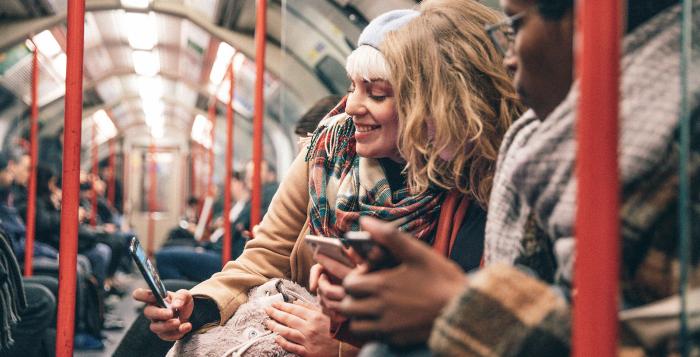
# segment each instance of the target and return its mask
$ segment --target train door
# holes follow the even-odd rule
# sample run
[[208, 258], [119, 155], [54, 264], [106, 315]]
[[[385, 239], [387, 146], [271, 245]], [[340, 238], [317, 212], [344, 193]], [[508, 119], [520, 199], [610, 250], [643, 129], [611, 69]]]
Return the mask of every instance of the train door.
[[168, 231], [177, 225], [183, 202], [181, 187], [186, 184], [186, 178], [182, 169], [186, 159], [178, 146], [152, 148], [148, 146], [135, 145], [126, 154], [128, 168], [125, 179], [128, 185], [127, 198], [127, 215], [131, 228], [137, 235], [150, 254], [154, 252], [165, 242]]

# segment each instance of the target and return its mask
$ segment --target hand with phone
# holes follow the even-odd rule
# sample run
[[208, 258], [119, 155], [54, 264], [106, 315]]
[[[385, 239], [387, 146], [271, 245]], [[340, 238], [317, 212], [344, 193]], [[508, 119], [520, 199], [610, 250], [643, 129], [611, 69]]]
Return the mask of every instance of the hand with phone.
[[338, 312], [338, 306], [340, 302], [345, 296], [345, 292], [341, 284], [343, 278], [358, 264], [357, 257], [345, 248], [339, 239], [334, 237], [323, 237], [308, 235], [305, 239], [306, 244], [314, 251], [314, 260], [318, 263], [311, 267], [310, 276], [310, 290], [317, 294], [324, 313], [330, 317], [332, 325], [337, 326], [347, 319]]
[[467, 276], [458, 265], [440, 254], [431, 247], [406, 233], [400, 231], [390, 224], [371, 217], [364, 217], [359, 221], [362, 228], [371, 233], [372, 239], [385, 248], [401, 264], [396, 267], [368, 272], [365, 266], [361, 266], [349, 273], [343, 281], [346, 295], [340, 305], [340, 312], [351, 318], [349, 326], [354, 336], [373, 338], [380, 336], [387, 342], [397, 345], [408, 345], [427, 341], [435, 320], [445, 306], [468, 286]]
[[170, 341], [179, 340], [192, 330], [192, 325], [189, 321], [194, 308], [194, 301], [192, 295], [188, 290], [182, 289], [175, 292], [167, 292], [167, 296], [165, 300], [170, 306], [169, 308], [159, 306], [159, 299], [155, 296], [151, 290], [139, 288], [134, 291], [132, 295], [135, 300], [148, 304], [143, 311], [146, 318], [151, 321], [150, 330], [163, 340]]
[[150, 330], [164, 340], [173, 341], [181, 338], [191, 330], [193, 326], [189, 322], [194, 306], [193, 298], [188, 290], [182, 289], [174, 293], [166, 290], [156, 270], [136, 237], [133, 237], [129, 248], [130, 254], [148, 285], [150, 289], [136, 289], [132, 295], [135, 300], [143, 302], [147, 304], [143, 314], [151, 321]]

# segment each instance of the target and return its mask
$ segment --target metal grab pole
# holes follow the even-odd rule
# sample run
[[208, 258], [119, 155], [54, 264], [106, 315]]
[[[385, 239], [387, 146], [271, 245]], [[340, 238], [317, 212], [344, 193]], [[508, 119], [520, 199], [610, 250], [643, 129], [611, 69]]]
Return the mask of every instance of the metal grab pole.
[[226, 142], [225, 155], [224, 196], [224, 211], [223, 209], [224, 232], [222, 252], [222, 267], [231, 259], [232, 229], [229, 219], [231, 208], [231, 183], [232, 173], [233, 145], [234, 113], [233, 109], [235, 88], [235, 77], [232, 61], [228, 68], [229, 81], [230, 85], [228, 102], [227, 107], [227, 117], [226, 134], [227, 138]]
[[621, 2], [604, 0], [578, 1], [578, 20], [582, 34], [582, 52], [578, 53], [577, 65], [580, 72], [580, 97], [578, 109], [577, 132], [578, 143], [576, 171], [578, 182], [576, 225], [577, 249], [575, 271], [575, 284], [573, 322], [573, 350], [575, 356], [615, 356], [617, 352], [617, 307], [620, 251], [619, 224], [619, 184], [617, 154], [618, 150], [618, 115], [621, 27]]
[[91, 204], [90, 225], [94, 228], [97, 224], [97, 192], [94, 185], [96, 176], [98, 175], [98, 167], [99, 163], [98, 156], [97, 135], [97, 131], [96, 122], [93, 120], [91, 132], [92, 136], [91, 141], [91, 157], [92, 165], [91, 169], [92, 179], [91, 198], [90, 200]]
[[85, 0], [69, 0], [67, 7], [67, 47], [65, 111], [64, 124], [64, 139], [60, 244], [59, 288], [57, 322], [56, 357], [70, 357], [73, 353], [73, 344], [75, 321], [76, 274], [78, 232], [79, 184], [82, 111], [83, 63]]
[[38, 151], [38, 96], [39, 74], [38, 49], [34, 44], [32, 63], [32, 81], [31, 96], [32, 100], [30, 122], [30, 175], [28, 185], [28, 197], [26, 217], [25, 253], [24, 266], [24, 274], [28, 277], [33, 275], [33, 257], [35, 233], [36, 211], [37, 175]]
[[253, 167], [251, 208], [250, 229], [253, 233], [253, 227], [259, 223], [261, 219], [261, 197], [262, 193], [261, 176], [261, 167], [263, 152], [263, 137], [264, 99], [264, 84], [265, 62], [266, 26], [266, 0], [257, 0], [255, 36], [255, 53], [256, 75], [254, 105], [253, 140]]
[[107, 198], [110, 203], [113, 207], [116, 207], [116, 158], [115, 139], [111, 139], [109, 143], [109, 164], [110, 176], [108, 179], [108, 187]]

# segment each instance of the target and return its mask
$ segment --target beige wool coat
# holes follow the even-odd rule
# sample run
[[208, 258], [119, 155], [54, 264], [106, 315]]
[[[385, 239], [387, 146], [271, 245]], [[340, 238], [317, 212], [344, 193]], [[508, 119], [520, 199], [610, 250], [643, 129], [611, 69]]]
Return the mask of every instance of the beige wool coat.
[[191, 292], [195, 298], [207, 298], [215, 301], [220, 313], [220, 323], [224, 324], [236, 311], [238, 307], [247, 301], [248, 291], [252, 288], [263, 284], [273, 278], [289, 279], [308, 288], [309, 272], [313, 263], [313, 253], [304, 242], [304, 237], [309, 232], [308, 215], [309, 204], [308, 181], [308, 164], [305, 160], [306, 150], [303, 150], [292, 164], [273, 199], [265, 216], [254, 232], [255, 238], [247, 243], [243, 252], [239, 258], [226, 264], [222, 271], [194, 287]]

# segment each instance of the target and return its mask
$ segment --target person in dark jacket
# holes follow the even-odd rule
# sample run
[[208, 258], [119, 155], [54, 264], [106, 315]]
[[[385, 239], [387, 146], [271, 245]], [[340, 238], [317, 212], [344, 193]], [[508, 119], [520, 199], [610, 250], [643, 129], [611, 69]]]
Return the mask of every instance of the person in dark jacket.
[[[36, 241], [43, 242], [59, 250], [61, 216], [60, 207], [61, 191], [56, 185], [56, 178], [51, 168], [39, 164], [37, 171], [37, 189], [35, 222]], [[87, 257], [91, 264], [93, 274], [101, 285], [107, 276], [107, 268], [112, 256], [112, 251], [108, 245], [98, 242], [94, 234], [81, 226], [79, 230], [78, 245], [78, 252]], [[26, 220], [26, 201], [20, 201], [15, 203], [23, 219]], [[83, 220], [86, 215], [85, 210], [79, 209], [79, 219]]]
[[[223, 249], [223, 239], [219, 238], [215, 241], [201, 244], [197, 247], [183, 246], [165, 247], [156, 253], [156, 263], [162, 279], [181, 279], [199, 282], [207, 279], [215, 273], [221, 270], [221, 253]], [[229, 219], [232, 229], [231, 259], [235, 259], [242, 253], [247, 240], [251, 238], [250, 232], [252, 228], [250, 224], [251, 202], [246, 186], [249, 187], [252, 176], [252, 163], [246, 166], [246, 184], [237, 176], [232, 177], [232, 196], [236, 202], [229, 215]], [[278, 187], [274, 172], [267, 163], [263, 162], [261, 176], [263, 180], [261, 211], [261, 217], [265, 214]]]

